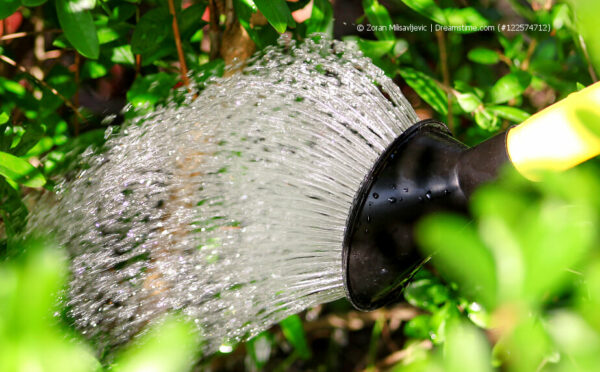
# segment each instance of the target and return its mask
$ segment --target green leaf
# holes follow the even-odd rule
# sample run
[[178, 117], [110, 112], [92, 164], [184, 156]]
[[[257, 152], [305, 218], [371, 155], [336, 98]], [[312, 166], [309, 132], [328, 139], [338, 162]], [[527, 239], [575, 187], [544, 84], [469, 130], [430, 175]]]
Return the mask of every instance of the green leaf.
[[516, 71], [508, 74], [499, 79], [489, 91], [489, 101], [492, 103], [503, 103], [521, 95], [529, 85], [531, 81], [531, 75], [523, 71]]
[[309, 19], [305, 21], [306, 27], [307, 25], [306, 36], [316, 32], [323, 33], [327, 32], [331, 29], [333, 20], [333, 8], [330, 0], [314, 0], [311, 16]]
[[302, 323], [298, 315], [292, 315], [287, 318], [281, 321], [280, 323], [283, 333], [286, 338], [294, 347], [299, 356], [303, 359], [310, 359], [311, 355], [311, 351], [308, 345]]
[[86, 60], [82, 66], [81, 75], [82, 79], [88, 79], [86, 78], [96, 79], [105, 76], [108, 72], [108, 67], [103, 64], [99, 62], [92, 60]]
[[[465, 8], [448, 8], [443, 10], [449, 25], [454, 26], [469, 26], [478, 27], [487, 26], [489, 23], [477, 10], [471, 7], [467, 7]], [[458, 33], [467, 33], [478, 32], [476, 31], [460, 31], [459, 29]]]
[[124, 45], [118, 46], [110, 49], [110, 61], [116, 64], [122, 64], [133, 65], [135, 62], [135, 58], [131, 50], [131, 45]]
[[[481, 241], [473, 227], [466, 219], [453, 215], [439, 214], [427, 217], [417, 225], [417, 239], [427, 255], [434, 254], [432, 260], [437, 268], [447, 277], [459, 284], [463, 293], [475, 300], [490, 306], [495, 303], [496, 289], [496, 272], [493, 258], [491, 253]], [[464, 257], [470, 257], [466, 261]]]
[[160, 73], [143, 76], [141, 76], [136, 79], [127, 93], [127, 100], [135, 107], [150, 107], [169, 96], [171, 90], [177, 81], [178, 79], [177, 75], [169, 74], [161, 71]]
[[509, 120], [513, 122], [520, 123], [528, 119], [531, 115], [527, 112], [522, 110], [515, 107], [507, 106], [486, 106], [487, 110], [500, 117]]
[[46, 3], [47, 0], [21, 0], [21, 3], [25, 6], [29, 7], [33, 7], [41, 5], [45, 3]]
[[46, 182], [46, 180], [39, 170], [31, 165], [27, 161], [5, 152], [0, 152], [0, 174], [8, 179], [28, 187], [42, 187]]
[[0, 0], [0, 19], [3, 19], [8, 17], [14, 13], [18, 8], [21, 4], [19, 0]]
[[450, 295], [449, 289], [438, 280], [432, 277], [426, 277], [422, 278], [416, 279], [409, 283], [404, 292], [404, 296], [408, 303], [416, 307], [433, 312], [437, 310], [439, 306], [445, 303], [449, 299]]
[[160, 7], [149, 11], [141, 17], [133, 33], [131, 41], [131, 49], [134, 54], [142, 54], [155, 49], [170, 33], [170, 25], [172, 21], [172, 17], [166, 7]]
[[468, 92], [470, 93], [461, 93], [455, 94], [459, 105], [466, 113], [470, 113], [474, 111], [482, 105], [480, 98], [476, 94]]
[[285, 0], [253, 0], [256, 6], [266, 18], [271, 25], [280, 33], [284, 33], [288, 25], [291, 27], [295, 26], [295, 22], [287, 5]]
[[8, 121], [10, 117], [9, 116], [6, 112], [1, 112], [0, 115], [0, 125], [4, 124]]
[[175, 372], [191, 370], [197, 353], [200, 347], [194, 325], [174, 317], [169, 317], [162, 323], [154, 327], [139, 340], [118, 356], [116, 363], [110, 369], [119, 372], [157, 371], [166, 372]]
[[395, 40], [395, 36], [393, 30], [393, 24], [390, 16], [387, 10], [384, 6], [380, 5], [377, 0], [363, 0], [363, 7], [366, 15], [370, 23], [374, 26], [380, 26], [381, 29], [377, 28], [375, 32], [375, 36], [380, 40]]
[[395, 44], [395, 40], [373, 40], [357, 39], [357, 43], [362, 52], [367, 56], [372, 59], [376, 59], [380, 58], [390, 52], [393, 48]]
[[206, 23], [201, 19], [204, 12], [206, 8], [206, 4], [195, 4], [183, 10], [178, 17], [179, 26], [182, 39], [190, 39], [195, 33], [203, 28]]
[[75, 48], [79, 53], [88, 58], [97, 59], [99, 55], [99, 43], [96, 30], [90, 10], [94, 8], [95, 0], [56, 0], [56, 7], [58, 19], [67, 39]]
[[257, 370], [262, 370], [268, 361], [269, 360], [273, 344], [274, 344], [273, 335], [266, 331], [261, 333], [247, 342], [246, 345], [248, 352], [248, 354], [251, 358]]
[[484, 334], [474, 326], [464, 322], [458, 322], [448, 326], [444, 348], [444, 371], [449, 372], [477, 371], [484, 372], [488, 371], [492, 372], [490, 345]]
[[400, 74], [409, 86], [414, 89], [416, 93], [432, 107], [436, 111], [444, 115], [447, 115], [447, 98], [445, 93], [435, 81], [435, 80], [423, 73], [414, 69], [407, 67], [402, 67], [399, 71]]
[[474, 48], [468, 52], [467, 58], [472, 61], [477, 63], [484, 64], [494, 64], [499, 61], [499, 57], [498, 53], [492, 50], [485, 48]]
[[479, 127], [486, 130], [491, 131], [498, 129], [499, 122], [498, 117], [494, 115], [486, 109], [485, 109], [475, 111], [474, 116], [475, 120]]
[[448, 21], [443, 11], [437, 5], [434, 0], [402, 0], [407, 6], [424, 16], [438, 23], [443, 25], [447, 25]]

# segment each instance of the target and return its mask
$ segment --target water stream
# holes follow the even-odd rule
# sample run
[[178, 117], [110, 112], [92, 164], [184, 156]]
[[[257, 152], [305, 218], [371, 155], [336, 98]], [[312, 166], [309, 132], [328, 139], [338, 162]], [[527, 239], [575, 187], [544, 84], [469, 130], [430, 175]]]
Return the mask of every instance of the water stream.
[[121, 344], [166, 312], [179, 311], [197, 324], [206, 341], [206, 352], [248, 338], [289, 315], [315, 305], [343, 297], [341, 254], [344, 229], [353, 198], [374, 161], [390, 142], [418, 119], [396, 85], [351, 45], [319, 38], [297, 45], [286, 39], [252, 59], [242, 73], [210, 82], [196, 99], [189, 97], [185, 107], [167, 106], [109, 137], [105, 151], [85, 157], [90, 167], [59, 188], [56, 205], [34, 213], [30, 226], [49, 226], [72, 255], [72, 276], [67, 303], [78, 328], [104, 348]]

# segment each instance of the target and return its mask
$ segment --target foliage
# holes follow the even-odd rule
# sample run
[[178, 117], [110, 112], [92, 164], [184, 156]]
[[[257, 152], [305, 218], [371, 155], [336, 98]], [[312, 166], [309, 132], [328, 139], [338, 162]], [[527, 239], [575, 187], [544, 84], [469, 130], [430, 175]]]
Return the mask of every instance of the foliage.
[[[444, 120], [459, 139], [471, 145], [527, 118], [540, 109], [595, 81], [600, 68], [600, 43], [595, 25], [596, 0], [553, 0], [510, 1], [510, 11], [492, 1], [410, 0], [363, 0], [358, 6], [314, 0], [308, 18], [297, 18], [310, 1], [216, 0], [0, 0], [0, 255], [8, 260], [1, 265], [0, 359], [12, 370], [35, 364], [45, 370], [85, 370], [102, 368], [70, 328], [48, 315], [58, 308], [49, 299], [62, 287], [64, 267], [59, 250], [22, 245], [14, 240], [26, 225], [26, 194], [49, 191], [79, 165], [77, 156], [91, 146], [100, 146], [113, 129], [181, 96], [190, 77], [192, 89], [200, 89], [209, 78], [223, 75], [225, 63], [275, 43], [283, 31], [300, 40], [317, 31], [352, 42], [398, 83], [419, 115]], [[400, 358], [398, 370], [489, 370], [499, 366], [507, 370], [575, 370], [591, 370], [597, 365], [599, 326], [594, 310], [598, 308], [600, 262], [593, 249], [598, 243], [597, 173], [587, 168], [565, 176], [551, 175], [536, 186], [510, 174], [499, 184], [480, 190], [473, 202], [474, 224], [451, 215], [433, 216], [420, 225], [421, 242], [427, 253], [436, 253], [432, 266], [420, 272], [405, 293], [406, 302], [422, 310], [404, 324], [393, 327], [393, 309], [374, 319], [353, 313], [346, 302], [338, 302], [283, 321], [278, 329], [265, 332], [234, 351], [234, 345], [225, 345], [217, 359], [239, 360], [246, 369], [304, 369], [389, 368]], [[160, 331], [151, 331], [119, 355], [110, 369], [142, 370], [146, 361], [163, 370], [184, 370], [197, 345], [184, 322], [167, 320]], [[516, 31], [469, 31], [460, 26], [485, 27], [505, 24], [550, 25], [550, 33], [533, 28]], [[317, 322], [329, 323], [325, 346], [320, 331], [311, 330], [310, 314], [317, 310]], [[424, 31], [395, 30], [396, 26], [424, 25]], [[209, 42], [220, 40], [221, 46], [235, 46], [236, 54]], [[238, 22], [247, 34], [235, 32]], [[460, 27], [452, 31], [442, 31], [440, 27]]]
[[[11, 261], [6, 261], [0, 264], [0, 278], [2, 285], [0, 292], [0, 358], [2, 371], [23, 371], [27, 370], [50, 371], [92, 371], [101, 369], [100, 362], [95, 358], [90, 349], [79, 337], [62, 322], [60, 316], [60, 305], [57, 301], [57, 297], [63, 289], [66, 277], [66, 262], [63, 251], [49, 243], [37, 240], [23, 243], [25, 254]], [[119, 354], [115, 362], [109, 367], [113, 370], [126, 372], [154, 370], [167, 371], [179, 371], [187, 369], [192, 365], [199, 346], [194, 327], [175, 317], [171, 317], [164, 320]]]
[[[472, 200], [471, 210], [475, 220], [473, 224], [461, 216], [441, 215], [431, 216], [422, 221], [418, 229], [419, 240], [425, 252], [434, 256], [435, 267], [456, 291], [453, 297], [437, 294], [448, 292], [442, 283], [420, 278], [411, 284], [405, 294], [408, 301], [430, 312], [426, 320], [415, 318], [405, 330], [413, 337], [425, 338], [444, 335], [443, 352], [400, 367], [397, 370], [413, 370], [415, 366], [451, 370], [461, 370], [453, 366], [454, 360], [472, 362], [481, 367], [465, 369], [483, 371], [498, 367], [510, 371], [554, 370], [561, 371], [593, 371], [600, 361], [600, 330], [595, 310], [597, 303], [597, 269], [600, 264], [597, 248], [600, 242], [600, 200], [596, 191], [600, 185], [597, 166], [588, 166], [562, 174], [548, 174], [541, 183], [531, 183], [512, 173], [505, 175], [499, 183], [478, 189]], [[444, 324], [435, 323], [442, 313]], [[438, 336], [432, 341], [439, 343]]]

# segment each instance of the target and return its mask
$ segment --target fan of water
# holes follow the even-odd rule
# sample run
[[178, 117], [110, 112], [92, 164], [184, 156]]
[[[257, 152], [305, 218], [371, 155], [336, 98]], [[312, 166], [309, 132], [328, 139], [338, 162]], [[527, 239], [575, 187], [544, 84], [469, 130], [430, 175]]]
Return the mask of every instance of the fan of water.
[[388, 144], [418, 119], [396, 85], [349, 44], [327, 40], [308, 40], [299, 46], [287, 39], [252, 59], [243, 72], [210, 82], [196, 99], [190, 98], [184, 107], [167, 107], [130, 126], [120, 134], [110, 136], [104, 152], [85, 159], [91, 166], [60, 188], [57, 205], [33, 215], [31, 226], [49, 225], [72, 255], [72, 275], [67, 303], [78, 327], [105, 348], [125, 342], [162, 314], [177, 310], [197, 324], [206, 341], [206, 352], [211, 352], [223, 345], [252, 336], [285, 317], [313, 305], [344, 297], [341, 257], [344, 230], [353, 198], [370, 167]]

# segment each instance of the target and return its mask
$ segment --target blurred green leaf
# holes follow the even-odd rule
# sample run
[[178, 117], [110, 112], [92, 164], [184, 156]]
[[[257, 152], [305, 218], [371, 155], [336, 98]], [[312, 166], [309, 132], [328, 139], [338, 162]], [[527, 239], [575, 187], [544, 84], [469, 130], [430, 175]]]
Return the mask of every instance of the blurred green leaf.
[[438, 280], [430, 277], [421, 278], [415, 279], [408, 284], [404, 292], [404, 297], [411, 305], [430, 311], [435, 312], [438, 308], [441, 305], [448, 301], [450, 297], [449, 289]]
[[28, 187], [42, 187], [46, 182], [44, 177], [37, 168], [34, 167], [26, 161], [11, 154], [3, 152], [0, 152], [0, 174], [8, 179]]
[[135, 107], [150, 107], [169, 96], [171, 90], [179, 78], [175, 75], [161, 72], [160, 73], [143, 76], [137, 78], [127, 93], [127, 100]]
[[437, 5], [434, 0], [402, 0], [402, 2], [412, 9], [426, 17], [438, 23], [443, 25], [447, 25], [448, 21], [443, 11]]
[[55, 0], [56, 4], [56, 9], [59, 21], [67, 39], [83, 56], [93, 59], [97, 59], [99, 55], [99, 44], [96, 30], [90, 10], [94, 8], [95, 4], [95, 0]]
[[287, 340], [291, 343], [295, 350], [302, 359], [310, 359], [312, 353], [308, 345], [302, 323], [298, 315], [291, 315], [279, 323], [282, 329], [283, 333]]
[[358, 38], [357, 41], [359, 47], [364, 54], [369, 57], [373, 59], [380, 58], [390, 52], [393, 48], [395, 44], [395, 40], [367, 40]]
[[21, 0], [22, 4], [25, 6], [29, 7], [33, 7], [38, 6], [43, 4], [48, 0]]
[[58, 372], [64, 371], [81, 372], [99, 370], [100, 366], [88, 348], [81, 344], [71, 332], [60, 326], [60, 322], [52, 317], [57, 303], [57, 296], [66, 278], [65, 258], [56, 247], [43, 247], [41, 240], [35, 241], [30, 239], [19, 249], [26, 254], [10, 261], [3, 261], [0, 267], [0, 346], [0, 356], [3, 371], [22, 371], [32, 367], [39, 371]]
[[[427, 255], [434, 255], [433, 259], [437, 266], [445, 275], [458, 283], [469, 297], [482, 303], [489, 307], [494, 307], [496, 296], [496, 271], [493, 257], [479, 238], [472, 226], [463, 218], [451, 215], [441, 214], [427, 217], [417, 226], [417, 239]], [[469, 257], [469, 260], [464, 260], [464, 257]]]
[[519, 71], [517, 72], [513, 72], [505, 75], [496, 82], [489, 92], [489, 102], [497, 104], [506, 102], [522, 94], [529, 85], [531, 81], [531, 75], [523, 71]]
[[520, 123], [528, 119], [531, 115], [527, 112], [522, 110], [515, 107], [507, 106], [497, 106], [492, 105], [485, 108], [497, 116], [509, 120], [513, 122]]
[[444, 349], [444, 372], [451, 372], [476, 371], [480, 372], [492, 371], [491, 358], [491, 351], [485, 335], [481, 331], [470, 325], [464, 322], [452, 324], [448, 327]]
[[473, 93], [459, 93], [455, 95], [458, 103], [463, 110], [468, 113], [472, 112], [480, 107], [482, 103], [479, 97]]
[[168, 317], [156, 325], [117, 357], [115, 363], [111, 366], [111, 370], [122, 372], [156, 371], [167, 372], [178, 372], [192, 369], [200, 349], [199, 338], [193, 325], [181, 319], [174, 317]]
[[253, 0], [256, 6], [267, 19], [270, 24], [280, 33], [284, 33], [288, 26], [293, 27], [295, 26], [295, 22], [292, 17], [291, 13], [285, 1], [286, 0]]
[[249, 341], [247, 343], [248, 352], [253, 362], [255, 368], [259, 369], [263, 369], [268, 361], [269, 361], [274, 341], [272, 333], [266, 332], [262, 332], [257, 336], [253, 338]]
[[170, 33], [170, 27], [167, 26], [172, 23], [172, 17], [166, 7], [161, 7], [152, 9], [144, 14], [136, 26], [131, 39], [131, 49], [134, 54], [142, 54], [155, 49]]
[[363, 0], [363, 6], [365, 14], [372, 25], [376, 27], [375, 34], [378, 40], [395, 40], [395, 36], [392, 27], [393, 23], [387, 9], [376, 0]]
[[479, 47], [470, 50], [467, 56], [469, 60], [477, 63], [484, 64], [494, 64], [499, 61], [499, 57], [498, 53], [492, 50], [485, 48]]
[[[489, 23], [486, 18], [481, 15], [475, 8], [471, 7], [466, 7], [464, 8], [447, 8], [443, 10], [446, 18], [448, 25], [460, 27], [461, 26], [467, 26], [478, 27], [487, 26]], [[459, 31], [457, 32], [466, 33], [477, 32], [479, 31]]]
[[18, 8], [21, 4], [19, 0], [0, 0], [0, 19], [3, 19], [8, 17], [14, 13]]
[[81, 75], [82, 79], [96, 79], [105, 76], [108, 72], [108, 67], [103, 64], [99, 62], [92, 60], [86, 60], [82, 66]]
[[333, 18], [333, 8], [331, 2], [328, 0], [314, 0], [313, 5], [311, 16], [305, 23], [307, 27], [306, 32], [307, 35], [317, 32], [321, 33], [325, 33], [332, 28]]
[[426, 101], [434, 110], [443, 115], [447, 115], [447, 98], [445, 93], [435, 81], [435, 80], [420, 71], [407, 67], [403, 67], [398, 71], [402, 77], [410, 87], [414, 89], [418, 95]]

